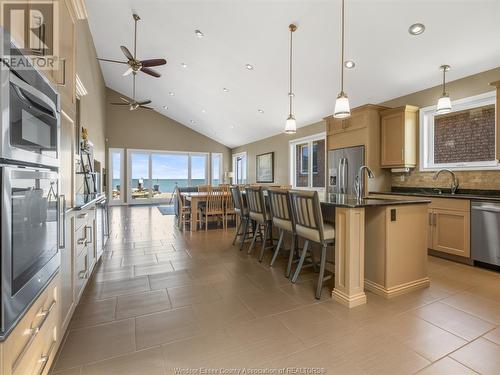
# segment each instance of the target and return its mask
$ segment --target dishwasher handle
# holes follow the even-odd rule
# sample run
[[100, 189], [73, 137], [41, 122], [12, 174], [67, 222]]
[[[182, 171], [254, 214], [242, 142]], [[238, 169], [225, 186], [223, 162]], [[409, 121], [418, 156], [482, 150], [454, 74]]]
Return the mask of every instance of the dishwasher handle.
[[487, 202], [472, 202], [471, 207], [472, 210], [483, 211], [487, 211], [491, 212], [500, 213], [500, 204], [491, 203]]

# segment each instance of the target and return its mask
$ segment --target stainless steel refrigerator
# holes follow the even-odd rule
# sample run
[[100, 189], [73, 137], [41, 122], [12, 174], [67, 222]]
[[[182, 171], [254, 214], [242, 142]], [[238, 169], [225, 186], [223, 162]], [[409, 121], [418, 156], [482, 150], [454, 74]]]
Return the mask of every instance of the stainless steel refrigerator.
[[328, 184], [329, 182], [328, 193], [339, 194], [355, 195], [355, 179], [360, 167], [365, 164], [365, 146], [354, 146], [356, 147], [351, 147], [328, 151], [328, 167], [329, 175]]

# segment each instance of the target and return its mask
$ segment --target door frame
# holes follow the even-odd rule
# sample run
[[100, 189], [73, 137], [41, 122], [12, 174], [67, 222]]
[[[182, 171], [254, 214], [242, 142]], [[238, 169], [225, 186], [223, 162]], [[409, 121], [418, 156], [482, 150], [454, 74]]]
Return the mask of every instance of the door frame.
[[[128, 185], [125, 180], [125, 150], [122, 148], [108, 148], [108, 185], [108, 205], [121, 205], [125, 204], [125, 197], [127, 190]], [[120, 153], [120, 178], [121, 184], [120, 199], [116, 200], [112, 198], [113, 188], [113, 162], [112, 153], [116, 152]]]

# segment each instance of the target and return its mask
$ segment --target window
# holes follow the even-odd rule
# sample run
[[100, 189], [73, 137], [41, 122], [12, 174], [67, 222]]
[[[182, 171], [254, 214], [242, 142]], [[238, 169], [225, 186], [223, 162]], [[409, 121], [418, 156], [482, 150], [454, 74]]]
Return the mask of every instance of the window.
[[247, 182], [247, 156], [246, 152], [242, 152], [244, 153], [233, 154], [233, 165], [234, 179], [233, 183], [238, 184], [246, 184]]
[[109, 151], [109, 184], [108, 182], [109, 190], [108, 195], [110, 198], [110, 204], [119, 204], [123, 203], [124, 181], [124, 150], [122, 149], [110, 148]]
[[325, 187], [326, 155], [326, 137], [325, 133], [321, 133], [312, 136], [290, 141], [290, 179], [291, 183], [294, 188], [319, 188], [321, 189]]
[[445, 168], [456, 170], [470, 170], [497, 169], [499, 165], [496, 155], [495, 93], [493, 92], [453, 101], [453, 112], [443, 115], [435, 115], [436, 106], [420, 109], [420, 170], [434, 170]]
[[211, 183], [214, 187], [215, 186], [219, 185], [222, 181], [222, 174], [223, 164], [222, 166], [223, 154], [221, 153], [212, 153], [211, 156]]

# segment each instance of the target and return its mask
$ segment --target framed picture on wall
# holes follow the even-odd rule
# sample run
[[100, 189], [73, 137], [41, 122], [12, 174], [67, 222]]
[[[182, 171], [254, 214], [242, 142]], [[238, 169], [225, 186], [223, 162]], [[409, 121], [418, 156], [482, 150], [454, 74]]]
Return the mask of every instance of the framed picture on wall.
[[261, 154], [256, 156], [256, 183], [274, 183], [274, 152], [268, 152], [270, 153]]

